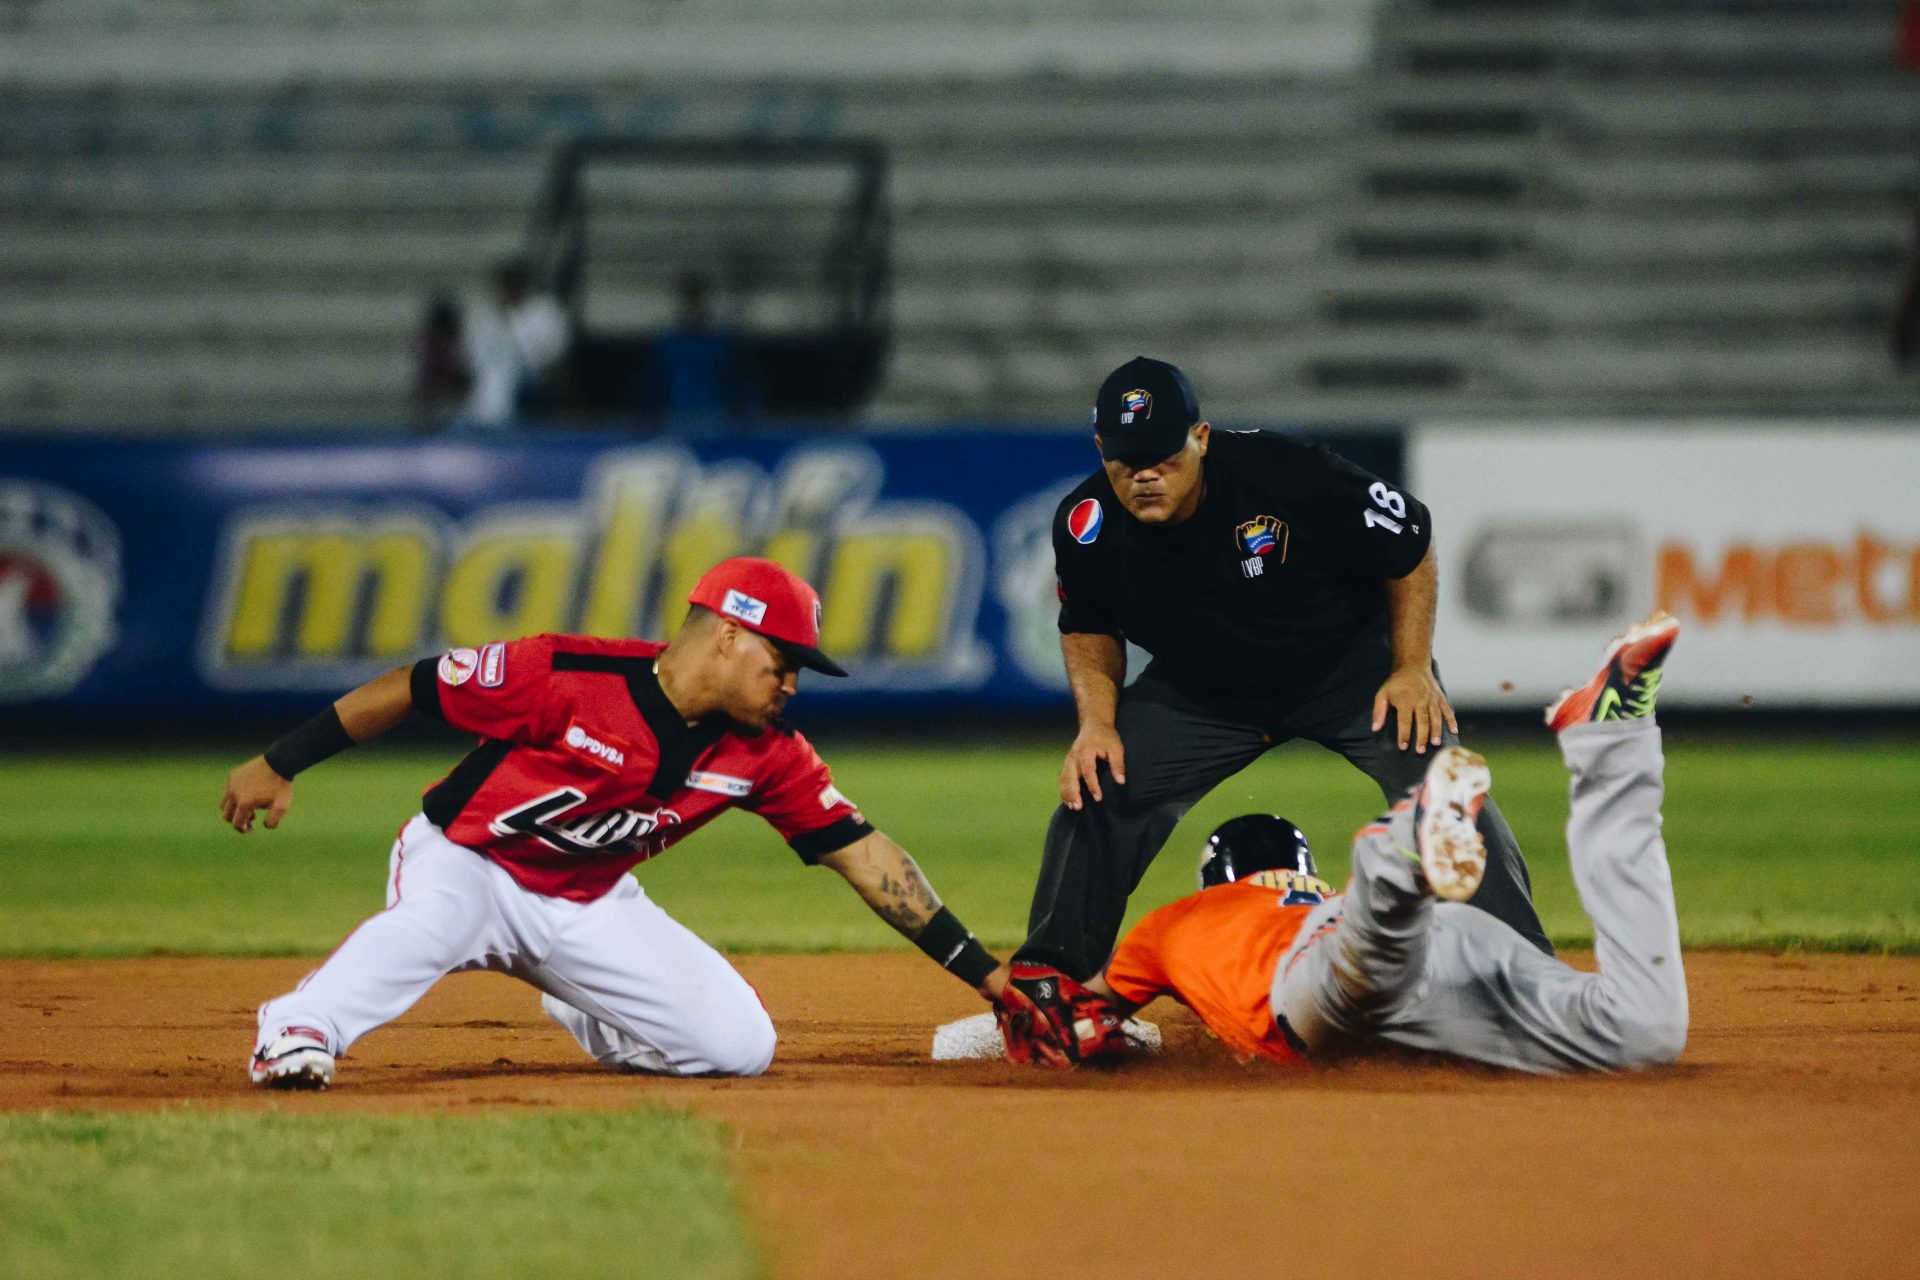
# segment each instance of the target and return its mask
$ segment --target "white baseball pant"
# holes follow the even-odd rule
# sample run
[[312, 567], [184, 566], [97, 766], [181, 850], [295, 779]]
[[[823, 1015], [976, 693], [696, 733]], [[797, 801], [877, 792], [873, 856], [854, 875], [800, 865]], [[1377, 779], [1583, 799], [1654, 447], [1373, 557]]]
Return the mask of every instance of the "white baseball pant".
[[374, 1029], [400, 1016], [446, 973], [483, 969], [511, 974], [544, 992], [543, 1008], [597, 1060], [609, 1066], [673, 1075], [757, 1075], [767, 1070], [775, 1050], [776, 1032], [756, 992], [720, 954], [654, 904], [630, 875], [599, 899], [585, 904], [527, 891], [495, 863], [450, 840], [422, 814], [404, 827], [391, 853], [386, 910], [366, 921], [292, 991], [260, 1007], [258, 1049], [287, 1025], [322, 1031], [336, 1056]]

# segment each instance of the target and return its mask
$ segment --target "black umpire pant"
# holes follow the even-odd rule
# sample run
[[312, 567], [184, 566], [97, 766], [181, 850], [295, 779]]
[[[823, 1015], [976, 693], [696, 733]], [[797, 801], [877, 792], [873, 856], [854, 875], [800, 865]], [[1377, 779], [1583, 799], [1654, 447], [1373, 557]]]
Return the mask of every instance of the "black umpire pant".
[[[1197, 701], [1147, 670], [1120, 695], [1115, 722], [1124, 747], [1127, 785], [1117, 785], [1101, 764], [1102, 802], [1084, 796], [1081, 810], [1056, 809], [1047, 833], [1042, 865], [1030, 912], [1028, 937], [1015, 958], [1051, 964], [1082, 981], [1101, 970], [1117, 940], [1129, 897], [1186, 812], [1215, 786], [1279, 744], [1301, 737], [1340, 753], [1377, 783], [1391, 804], [1421, 779], [1433, 755], [1398, 748], [1393, 714], [1378, 734], [1371, 727], [1373, 697], [1391, 670], [1385, 635], [1363, 636], [1336, 670], [1311, 691], [1285, 707], [1253, 705], [1231, 710]], [[1528, 872], [1510, 827], [1490, 798], [1478, 817], [1488, 854], [1485, 879], [1469, 903], [1502, 920], [1550, 956], [1553, 951], [1532, 904]], [[1457, 735], [1443, 729], [1445, 745], [1457, 744]]]

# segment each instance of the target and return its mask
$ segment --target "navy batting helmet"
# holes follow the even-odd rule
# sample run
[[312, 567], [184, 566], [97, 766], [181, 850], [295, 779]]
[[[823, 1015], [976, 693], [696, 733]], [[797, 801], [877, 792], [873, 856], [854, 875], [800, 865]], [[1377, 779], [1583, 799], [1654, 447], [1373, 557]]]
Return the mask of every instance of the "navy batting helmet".
[[1289, 886], [1288, 902], [1316, 903], [1331, 893], [1330, 887], [1317, 878], [1317, 868], [1306, 837], [1295, 824], [1278, 815], [1248, 814], [1226, 821], [1212, 833], [1203, 849], [1198, 871], [1199, 885], [1204, 889], [1252, 877], [1263, 872], [1277, 873], [1261, 880], [1276, 887]]

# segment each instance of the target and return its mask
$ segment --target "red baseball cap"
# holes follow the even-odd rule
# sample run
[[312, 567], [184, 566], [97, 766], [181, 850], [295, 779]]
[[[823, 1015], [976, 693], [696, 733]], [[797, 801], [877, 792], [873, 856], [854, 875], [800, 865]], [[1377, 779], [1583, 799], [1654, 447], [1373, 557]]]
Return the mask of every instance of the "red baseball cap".
[[818, 649], [821, 606], [818, 594], [803, 579], [771, 560], [738, 556], [718, 563], [701, 577], [688, 598], [691, 604], [702, 606], [774, 642], [804, 666], [831, 676], [844, 677], [849, 673]]

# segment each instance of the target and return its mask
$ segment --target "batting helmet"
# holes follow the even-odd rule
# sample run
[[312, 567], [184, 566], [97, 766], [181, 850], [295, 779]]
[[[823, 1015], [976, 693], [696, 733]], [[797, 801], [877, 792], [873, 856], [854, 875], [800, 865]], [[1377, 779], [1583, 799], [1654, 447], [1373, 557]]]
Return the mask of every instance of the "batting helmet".
[[1306, 837], [1291, 821], [1277, 815], [1251, 814], [1230, 819], [1211, 833], [1202, 852], [1198, 870], [1199, 885], [1203, 889], [1232, 882], [1261, 871], [1275, 870], [1313, 877], [1318, 871]]

